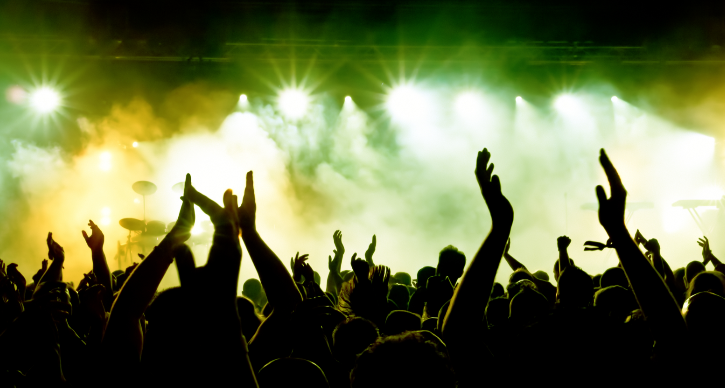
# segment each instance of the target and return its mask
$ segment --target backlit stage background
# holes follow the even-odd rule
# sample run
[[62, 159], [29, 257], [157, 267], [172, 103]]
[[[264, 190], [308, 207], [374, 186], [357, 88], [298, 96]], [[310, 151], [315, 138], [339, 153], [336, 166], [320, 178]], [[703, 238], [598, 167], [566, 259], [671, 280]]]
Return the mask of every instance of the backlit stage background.
[[[487, 146], [516, 213], [511, 253], [533, 270], [550, 270], [556, 257], [556, 237], [566, 234], [573, 240], [570, 252], [576, 263], [594, 275], [617, 263], [611, 252], [583, 252], [583, 241], [607, 239], [597, 220], [594, 187], [607, 182], [597, 160], [599, 148], [605, 148], [621, 174], [632, 203], [628, 226], [660, 241], [664, 257], [676, 268], [701, 257], [696, 239], [707, 233], [716, 255], [725, 254], [721, 209], [715, 206], [698, 207], [699, 225], [687, 210], [672, 204], [683, 199], [719, 200], [725, 193], [722, 124], [725, 107], [725, 57], [720, 51], [723, 9], [702, 7], [691, 15], [657, 13], [655, 20], [641, 19], [653, 11], [647, 4], [636, 4], [625, 12], [566, 2], [548, 8], [527, 1], [494, 5], [393, 2], [385, 5], [224, 2], [177, 10], [162, 2], [143, 7], [135, 3], [43, 2], [10, 2], [24, 17], [2, 21], [0, 84], [5, 92], [0, 125], [0, 258], [17, 263], [28, 278], [46, 255], [44, 239], [49, 230], [66, 250], [66, 278], [77, 282], [91, 267], [90, 254], [80, 232], [92, 218], [106, 234], [106, 254], [113, 269], [118, 269], [117, 244], [125, 244], [128, 232], [119, 225], [120, 218], [144, 219], [143, 197], [132, 190], [134, 181], [152, 181], [159, 189], [146, 198], [146, 220], [175, 221], [180, 202], [172, 187], [191, 172], [193, 185], [217, 201], [227, 187], [242, 195], [245, 171], [254, 170], [260, 234], [284, 261], [297, 252], [310, 254], [310, 263], [325, 279], [334, 230], [342, 229], [347, 258], [366, 249], [372, 235], [377, 234], [376, 261], [413, 274], [422, 266], [436, 264], [438, 251], [452, 243], [472, 258], [491, 223], [473, 173], [477, 151]], [[198, 210], [194, 250], [199, 266], [206, 261], [208, 219]], [[241, 280], [257, 276], [245, 251]], [[172, 267], [162, 286], [179, 283]], [[511, 270], [502, 265], [498, 279], [506, 279]]]

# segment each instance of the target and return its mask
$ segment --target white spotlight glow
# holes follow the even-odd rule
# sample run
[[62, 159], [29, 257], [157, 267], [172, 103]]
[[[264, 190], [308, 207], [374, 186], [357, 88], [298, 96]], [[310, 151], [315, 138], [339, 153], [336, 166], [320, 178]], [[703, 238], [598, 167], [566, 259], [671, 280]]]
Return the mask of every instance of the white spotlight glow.
[[245, 94], [241, 94], [239, 98], [239, 103], [242, 104], [247, 102], [248, 100], [247, 96]]
[[99, 157], [100, 161], [99, 168], [102, 170], [107, 171], [111, 169], [111, 153], [109, 152], [102, 152]]
[[387, 106], [392, 116], [408, 120], [420, 118], [426, 114], [429, 110], [433, 108], [432, 105], [423, 92], [411, 85], [401, 85], [393, 89], [390, 93], [387, 100]]
[[516, 102], [519, 103], [523, 102], [523, 98], [521, 96], [517, 96], [515, 99]]
[[101, 214], [104, 216], [110, 216], [111, 210], [109, 207], [103, 207], [101, 210]]
[[132, 145], [134, 148], [138, 147], [138, 142], [133, 142]]
[[60, 104], [60, 98], [59, 94], [55, 91], [47, 87], [43, 87], [36, 90], [31, 94], [30, 99], [30, 103], [33, 108], [40, 113], [49, 113], [55, 110]]
[[580, 107], [580, 102], [573, 96], [564, 94], [556, 98], [554, 105], [557, 110], [569, 112], [573, 110], [578, 110]]
[[352, 98], [350, 96], [346, 96], [344, 100], [346, 102], [344, 103], [348, 103], [352, 102]]
[[612, 102], [616, 102], [620, 99], [616, 96], [612, 96], [611, 99]]
[[198, 235], [202, 233], [203, 231], [203, 230], [200, 226], [196, 225], [197, 226], [192, 227], [191, 232], [192, 235]]
[[284, 114], [290, 118], [301, 118], [306, 113], [309, 102], [309, 97], [302, 91], [294, 89], [288, 89], [281, 92], [278, 99], [279, 107], [283, 114]]

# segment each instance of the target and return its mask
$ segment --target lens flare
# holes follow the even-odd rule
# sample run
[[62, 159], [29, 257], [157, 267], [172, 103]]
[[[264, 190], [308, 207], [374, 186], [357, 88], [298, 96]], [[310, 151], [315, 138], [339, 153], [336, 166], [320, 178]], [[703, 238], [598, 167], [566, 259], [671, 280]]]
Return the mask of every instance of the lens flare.
[[281, 92], [278, 99], [279, 108], [284, 115], [290, 118], [295, 119], [300, 118], [306, 114], [309, 103], [309, 96], [302, 91], [295, 89], [288, 89]]
[[60, 98], [59, 94], [55, 91], [51, 89], [46, 87], [42, 87], [33, 92], [30, 97], [30, 104], [37, 112], [42, 113], [49, 113], [55, 110], [60, 104]]

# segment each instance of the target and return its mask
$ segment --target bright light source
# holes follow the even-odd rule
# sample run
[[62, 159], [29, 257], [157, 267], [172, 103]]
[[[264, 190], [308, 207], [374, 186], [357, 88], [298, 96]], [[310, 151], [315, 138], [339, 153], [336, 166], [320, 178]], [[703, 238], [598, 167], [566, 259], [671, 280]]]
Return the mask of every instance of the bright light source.
[[394, 117], [406, 119], [414, 119], [419, 118], [430, 109], [432, 109], [432, 105], [428, 100], [423, 92], [411, 85], [402, 85], [393, 89], [388, 96], [387, 103], [388, 108]]
[[300, 118], [306, 113], [309, 102], [308, 96], [302, 91], [294, 89], [288, 89], [281, 92], [278, 99], [279, 108], [281, 109], [282, 113], [291, 118]]
[[523, 98], [521, 96], [517, 96], [515, 99], [516, 102], [519, 103], [523, 102]]
[[46, 87], [42, 87], [34, 91], [30, 96], [30, 103], [33, 108], [37, 111], [41, 113], [48, 113], [54, 111], [60, 104], [60, 98], [59, 94], [55, 91], [51, 89]]
[[554, 104], [555, 108], [561, 111], [565, 111], [570, 112], [574, 110], [578, 110], [582, 107], [579, 101], [576, 97], [569, 95], [564, 95], [558, 96]]
[[248, 100], [247, 96], [245, 94], [241, 94], [239, 98], [239, 102], [240, 104], [243, 103], [247, 102]]
[[348, 103], [352, 102], [352, 98], [350, 96], [346, 96], [344, 100], [346, 102], [344, 103]]
[[200, 226], [196, 225], [191, 229], [191, 234], [193, 235], [197, 235], [203, 233], [203, 229]]
[[141, 202], [140, 201], [137, 197], [133, 202], [137, 204]]
[[111, 212], [111, 209], [108, 207], [103, 207], [101, 210], [101, 214], [104, 216], [109, 216]]
[[107, 217], [102, 217], [101, 221], [101, 225], [108, 225], [112, 222], [111, 221], [110, 217], [105, 216]]
[[99, 157], [100, 161], [99, 168], [102, 170], [107, 171], [111, 169], [111, 153], [109, 152], [102, 152]]
[[612, 102], [616, 102], [620, 99], [616, 96], [612, 96], [611, 99]]
[[138, 142], [133, 142], [132, 145], [134, 148], [138, 147]]
[[483, 113], [485, 103], [482, 96], [476, 92], [465, 92], [458, 95], [454, 103], [454, 108], [458, 116], [469, 120], [480, 119], [484, 116]]

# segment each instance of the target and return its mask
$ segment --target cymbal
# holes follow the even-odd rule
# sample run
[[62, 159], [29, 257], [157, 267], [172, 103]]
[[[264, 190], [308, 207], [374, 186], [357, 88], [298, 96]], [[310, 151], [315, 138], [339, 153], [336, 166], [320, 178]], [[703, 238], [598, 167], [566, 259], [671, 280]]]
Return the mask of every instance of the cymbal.
[[146, 226], [143, 220], [136, 219], [132, 218], [124, 218], [119, 221], [120, 226], [121, 226], [126, 229], [132, 231], [143, 231], [146, 227]]
[[156, 185], [150, 182], [146, 181], [137, 181], [139, 182], [136, 182], [132, 185], [132, 189], [137, 193], [143, 195], [150, 195], [154, 194], [157, 190], [157, 189]]
[[181, 182], [174, 184], [172, 187], [173, 192], [177, 193], [178, 194], [183, 194], [185, 182]]
[[163, 222], [159, 221], [149, 221], [146, 226], [146, 232], [144, 233], [154, 236], [160, 236], [166, 234], [166, 226]]
[[166, 226], [166, 230], [169, 231], [172, 229], [176, 222], [174, 221], [172, 222], [171, 222]]

